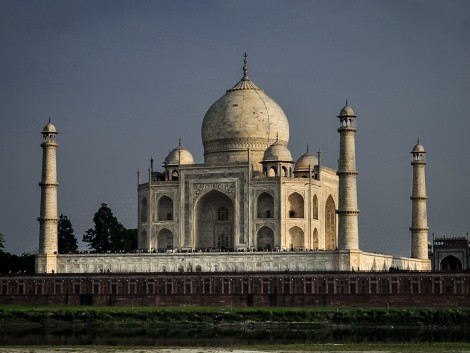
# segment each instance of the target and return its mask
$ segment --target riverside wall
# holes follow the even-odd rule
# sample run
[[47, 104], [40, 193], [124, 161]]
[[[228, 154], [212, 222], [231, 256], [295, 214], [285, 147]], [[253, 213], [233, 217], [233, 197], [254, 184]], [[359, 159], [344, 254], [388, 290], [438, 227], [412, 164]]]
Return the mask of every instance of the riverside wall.
[[309, 306], [357, 306], [372, 307], [376, 306], [453, 307], [470, 307], [470, 273], [463, 272], [290, 272], [210, 273], [170, 272], [163, 273], [75, 274], [13, 275], [0, 277], [0, 304], [35, 305], [76, 305], [125, 306], [231, 306], [235, 307], [280, 306], [296, 307]]

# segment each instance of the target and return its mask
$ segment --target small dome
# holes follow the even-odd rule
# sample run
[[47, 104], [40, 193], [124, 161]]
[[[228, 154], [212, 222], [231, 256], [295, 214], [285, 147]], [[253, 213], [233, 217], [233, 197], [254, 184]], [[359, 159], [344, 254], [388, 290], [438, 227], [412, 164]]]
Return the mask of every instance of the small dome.
[[165, 159], [164, 164], [165, 162], [165, 166], [173, 165], [194, 164], [194, 160], [192, 154], [186, 149], [180, 145], [179, 146], [172, 150]]
[[342, 108], [338, 117], [346, 116], [355, 117], [357, 117], [356, 116], [352, 108], [349, 106], [347, 101], [346, 100], [346, 105]]
[[413, 151], [411, 152], [416, 153], [425, 153], [425, 149], [424, 149], [423, 145], [420, 144], [418, 140], [418, 143], [413, 147]]
[[263, 161], [277, 161], [290, 162], [292, 161], [292, 157], [290, 152], [285, 143], [279, 140], [275, 142], [266, 149], [264, 153]]
[[308, 171], [318, 164], [318, 160], [319, 159], [307, 151], [306, 153], [305, 153], [296, 161], [294, 170], [295, 172], [300, 171]]
[[56, 127], [49, 121], [48, 124], [45, 125], [43, 129], [42, 133], [57, 133]]

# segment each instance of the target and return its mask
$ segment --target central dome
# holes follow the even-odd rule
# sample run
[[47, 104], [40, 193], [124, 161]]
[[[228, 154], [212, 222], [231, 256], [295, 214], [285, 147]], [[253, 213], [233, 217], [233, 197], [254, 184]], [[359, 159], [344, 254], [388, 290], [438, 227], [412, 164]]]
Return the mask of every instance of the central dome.
[[[211, 106], [205, 115], [201, 130], [204, 149], [205, 163], [210, 164], [241, 163], [246, 162], [251, 158], [256, 169], [260, 166], [255, 165], [262, 160], [264, 151], [277, 140], [287, 145], [289, 138], [289, 127], [287, 118], [280, 106], [260, 89], [248, 78], [245, 58], [244, 74], [242, 79]], [[248, 157], [248, 150], [252, 151]]]

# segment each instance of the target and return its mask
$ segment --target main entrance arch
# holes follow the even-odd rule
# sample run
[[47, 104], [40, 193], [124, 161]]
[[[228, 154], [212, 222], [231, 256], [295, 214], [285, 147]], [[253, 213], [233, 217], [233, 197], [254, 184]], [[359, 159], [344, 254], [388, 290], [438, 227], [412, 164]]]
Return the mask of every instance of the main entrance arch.
[[228, 196], [221, 192], [216, 190], [212, 190], [201, 197], [196, 203], [195, 218], [196, 229], [195, 240], [195, 250], [216, 249], [234, 249], [234, 244], [233, 230], [234, 228], [234, 208], [232, 200]]

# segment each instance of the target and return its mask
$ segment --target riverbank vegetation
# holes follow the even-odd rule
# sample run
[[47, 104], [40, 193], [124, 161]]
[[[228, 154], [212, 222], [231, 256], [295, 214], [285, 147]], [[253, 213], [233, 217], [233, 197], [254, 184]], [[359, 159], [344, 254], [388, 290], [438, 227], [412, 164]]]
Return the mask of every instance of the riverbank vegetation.
[[9, 324], [50, 326], [67, 324], [72, 325], [107, 325], [124, 326], [128, 324], [143, 326], [186, 325], [231, 326], [271, 326], [287, 324], [296, 325], [314, 325], [320, 327], [326, 327], [346, 325], [379, 326], [437, 326], [448, 327], [470, 325], [470, 308], [233, 308], [187, 307], [164, 308], [146, 307], [99, 307], [69, 306], [7, 306], [0, 306], [0, 323], [8, 322]]

